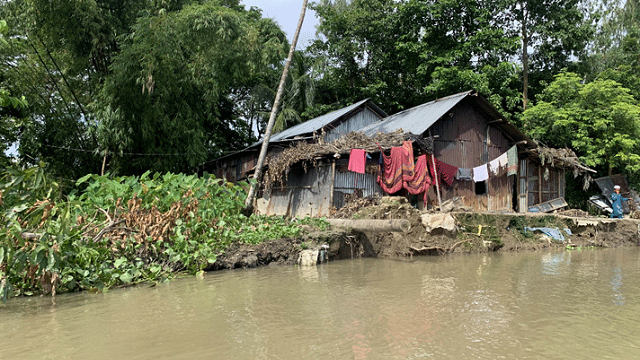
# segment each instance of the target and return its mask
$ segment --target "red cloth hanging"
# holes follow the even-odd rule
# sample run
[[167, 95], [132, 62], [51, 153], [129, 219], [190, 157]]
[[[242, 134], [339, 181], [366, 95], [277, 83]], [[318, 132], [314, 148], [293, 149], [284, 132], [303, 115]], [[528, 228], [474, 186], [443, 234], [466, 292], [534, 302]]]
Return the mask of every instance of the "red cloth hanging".
[[414, 176], [415, 172], [414, 155], [412, 143], [411, 141], [404, 141], [402, 148], [403, 152], [402, 153], [403, 157], [402, 158], [402, 167], [403, 181], [410, 181]]
[[[458, 168], [452, 165], [447, 164], [436, 159], [435, 158], [437, 176], [440, 182], [444, 182], [451, 186], [458, 170]], [[427, 160], [429, 170], [432, 174], [433, 180], [432, 185], [435, 184], [435, 176], [433, 173], [433, 164], [432, 159], [430, 156]]]
[[437, 163], [438, 161], [437, 167], [439, 171], [441, 177], [440, 178], [450, 186], [451, 186], [453, 182], [458, 169], [457, 167], [447, 164], [436, 159]]
[[410, 193], [416, 195], [424, 193], [423, 198], [426, 203], [426, 195], [429, 188], [431, 184], [431, 178], [429, 175], [427, 168], [427, 156], [421, 154], [415, 164], [414, 177], [409, 181], [404, 182], [404, 188]]
[[391, 194], [400, 190], [403, 186], [403, 147], [393, 147], [391, 150], [391, 155], [387, 156], [383, 154], [384, 160], [384, 170], [379, 173], [378, 178], [378, 182], [384, 192]]
[[366, 154], [365, 150], [359, 149], [352, 149], [350, 153], [349, 163], [348, 166], [348, 170], [358, 173], [364, 174], [365, 172], [366, 158]]

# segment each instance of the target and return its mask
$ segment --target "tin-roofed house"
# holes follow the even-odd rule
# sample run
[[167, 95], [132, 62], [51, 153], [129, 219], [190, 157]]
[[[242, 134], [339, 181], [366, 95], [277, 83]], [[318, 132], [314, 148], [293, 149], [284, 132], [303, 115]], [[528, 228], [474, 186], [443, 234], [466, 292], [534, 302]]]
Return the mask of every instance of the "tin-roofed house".
[[[387, 117], [372, 101], [365, 100], [293, 127], [273, 136], [268, 159], [268, 166], [263, 183], [265, 190], [256, 207], [267, 215], [306, 216], [330, 216], [332, 208], [340, 209], [350, 197], [366, 197], [384, 193], [378, 182], [380, 150], [386, 151], [399, 146], [408, 139], [418, 144], [424, 139], [430, 139], [433, 145], [428, 151], [414, 145], [414, 155], [425, 153], [438, 162], [467, 170], [488, 164], [511, 150], [514, 165], [510, 171], [501, 170], [481, 181], [458, 179], [439, 184], [442, 202], [456, 198], [462, 199], [464, 205], [476, 211], [524, 212], [543, 202], [564, 197], [566, 168], [570, 168], [582, 173], [594, 171], [583, 166], [570, 150], [543, 149], [508, 121], [483, 97], [471, 90], [426, 103]], [[227, 180], [233, 181], [244, 178], [254, 169], [261, 142], [242, 151], [214, 162], [218, 176], [226, 175]], [[369, 158], [366, 162], [365, 173], [351, 172], [348, 167], [350, 149], [366, 149]], [[440, 204], [434, 186], [430, 186], [428, 192], [415, 203], [421, 207], [435, 208]], [[400, 190], [393, 195], [408, 196], [406, 191]]]
[[[360, 130], [364, 135], [373, 136], [378, 132], [387, 133], [400, 129], [424, 137], [433, 137], [433, 154], [438, 161], [464, 169], [472, 169], [488, 163], [504, 154], [513, 146], [517, 146], [517, 174], [509, 176], [506, 171], [490, 176], [485, 181], [463, 180], [454, 180], [450, 185], [446, 184], [440, 185], [442, 201], [459, 197], [463, 200], [465, 205], [476, 211], [514, 211], [525, 212], [533, 206], [565, 195], [565, 168], [579, 166], [579, 172], [594, 171], [579, 164], [576, 158], [571, 161], [564, 157], [549, 159], [541, 159], [537, 144], [504, 118], [486, 99], [471, 90], [429, 102], [387, 117], [384, 121], [370, 125]], [[428, 206], [437, 206], [437, 197], [434, 186], [427, 192]]]
[[[351, 105], [312, 119], [272, 135], [270, 139], [268, 155], [273, 155], [289, 147], [296, 142], [317, 140], [320, 136], [326, 142], [330, 142], [342, 136], [351, 132], [380, 121], [388, 115], [368, 98]], [[217, 159], [204, 165], [201, 170], [214, 174], [217, 178], [224, 178], [232, 183], [245, 179], [254, 171], [261, 148], [262, 141], [253, 144], [247, 148]]]

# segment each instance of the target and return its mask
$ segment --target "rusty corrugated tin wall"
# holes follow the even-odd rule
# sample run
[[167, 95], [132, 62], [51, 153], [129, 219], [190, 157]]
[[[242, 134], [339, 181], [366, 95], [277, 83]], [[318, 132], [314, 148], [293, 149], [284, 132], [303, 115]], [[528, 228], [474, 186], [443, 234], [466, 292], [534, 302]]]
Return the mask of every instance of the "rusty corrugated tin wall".
[[365, 197], [373, 196], [379, 194], [384, 194], [377, 181], [377, 174], [366, 173], [362, 174], [351, 172], [347, 170], [348, 164], [348, 159], [341, 159], [336, 162], [336, 170], [334, 182], [333, 205], [338, 209], [345, 205], [345, 195], [354, 193], [357, 191], [360, 196]]
[[[440, 136], [435, 140], [435, 156], [439, 160], [457, 167], [472, 168], [486, 163], [496, 158], [509, 149], [510, 145], [508, 140], [499, 130], [487, 123], [492, 119], [488, 119], [471, 105], [469, 101], [463, 100], [431, 127], [431, 134]], [[476, 195], [476, 184], [472, 181], [461, 181], [455, 180], [451, 187], [445, 184], [441, 186], [442, 201], [458, 196], [464, 197], [465, 205], [469, 206], [478, 211], [508, 211], [513, 209], [513, 177], [502, 176], [492, 177], [486, 183], [486, 194]], [[433, 186], [428, 193], [428, 201], [432, 206], [437, 204], [437, 195]]]
[[331, 174], [331, 164], [326, 164], [315, 167], [309, 166], [306, 173], [303, 168], [292, 168], [289, 174], [287, 182], [282, 186], [274, 186], [268, 200], [267, 215], [281, 215], [295, 217], [300, 217], [311, 216], [315, 217], [328, 216], [330, 208]]

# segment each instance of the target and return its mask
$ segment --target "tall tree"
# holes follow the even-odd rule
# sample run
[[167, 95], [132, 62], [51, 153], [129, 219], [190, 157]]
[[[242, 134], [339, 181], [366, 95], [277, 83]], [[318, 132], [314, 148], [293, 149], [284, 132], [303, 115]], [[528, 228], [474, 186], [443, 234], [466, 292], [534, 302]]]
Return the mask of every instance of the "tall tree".
[[[226, 151], [246, 146], [250, 133], [233, 100], [235, 94], [253, 85], [255, 77], [260, 77], [262, 72], [277, 68], [284, 55], [286, 40], [284, 34], [271, 19], [262, 19], [258, 10], [246, 10], [236, 1], [208, 1], [186, 6], [179, 11], [146, 16], [139, 19], [132, 32], [120, 45], [123, 50], [115, 56], [101, 96], [101, 123], [98, 130], [99, 138], [115, 155], [111, 162], [112, 168], [121, 173], [141, 173], [148, 169], [159, 171], [193, 171], [197, 165]], [[127, 153], [153, 155], [165, 154], [165, 156], [126, 156]]]
[[582, 7], [583, 0], [508, 0], [505, 14], [511, 23], [510, 32], [519, 34], [521, 41], [522, 85], [522, 101], [523, 109], [526, 109], [530, 96], [531, 79], [550, 81], [552, 76], [570, 64], [572, 58], [578, 58], [584, 50], [593, 33], [593, 28], [589, 18], [585, 18], [585, 13]]
[[302, 8], [297, 26], [292, 43], [291, 44], [288, 55], [278, 88], [263, 140], [261, 149], [256, 166], [254, 177], [257, 181], [252, 183], [245, 202], [245, 211], [249, 213], [253, 212], [253, 204], [257, 189], [261, 180], [263, 165], [266, 158], [270, 137], [276, 118], [282, 95], [283, 95], [288, 72], [295, 50], [297, 42], [304, 19], [307, 6], [307, 0], [303, 0]]
[[[6, 154], [10, 146], [16, 143], [17, 137], [17, 130], [20, 124], [19, 119], [21, 115], [19, 110], [27, 106], [28, 104], [24, 96], [19, 97], [13, 96], [7, 88], [0, 87], [0, 168], [3, 169], [11, 165], [11, 161]], [[5, 48], [9, 46], [9, 41], [5, 38], [8, 28], [7, 24], [5, 20], [0, 20], [0, 48]]]
[[517, 83], [519, 68], [510, 61], [517, 53], [519, 36], [507, 31], [509, 24], [505, 4], [486, 1], [456, 0], [439, 1], [431, 0], [379, 0], [373, 1], [355, 0], [350, 2], [326, 2], [312, 5], [320, 18], [319, 32], [323, 35], [311, 48], [315, 55], [326, 58], [329, 65], [319, 84], [320, 102], [340, 105], [369, 97], [390, 113], [439, 97], [474, 88], [491, 99], [494, 104], [505, 109], [513, 110], [519, 95], [513, 88]]

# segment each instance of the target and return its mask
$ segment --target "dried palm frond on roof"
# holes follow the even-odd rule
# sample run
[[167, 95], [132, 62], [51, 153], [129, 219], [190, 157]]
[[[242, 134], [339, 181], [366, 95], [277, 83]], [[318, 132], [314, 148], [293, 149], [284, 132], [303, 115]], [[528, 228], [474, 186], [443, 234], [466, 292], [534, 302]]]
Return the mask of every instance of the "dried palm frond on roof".
[[[551, 165], [557, 167], [563, 167], [571, 169], [573, 171], [574, 177], [578, 177], [580, 175], [584, 175], [584, 181], [583, 188], [586, 190], [592, 180], [590, 173], [596, 173], [596, 171], [583, 164], [573, 150], [566, 148], [559, 149], [539, 146], [539, 147], [531, 150], [529, 150], [539, 157], [542, 165]], [[545, 178], [548, 177], [548, 169], [545, 172]]]
[[331, 154], [345, 154], [349, 153], [351, 149], [363, 149], [368, 152], [374, 152], [379, 151], [379, 147], [386, 149], [396, 146], [400, 146], [405, 139], [405, 134], [401, 128], [391, 133], [379, 133], [371, 138], [359, 132], [352, 132], [330, 143], [318, 142], [313, 143], [299, 142], [293, 146], [267, 159], [269, 167], [264, 176], [264, 182], [267, 188], [276, 183], [284, 183], [292, 165], [302, 163], [305, 169], [309, 162], [316, 161], [325, 156]]

